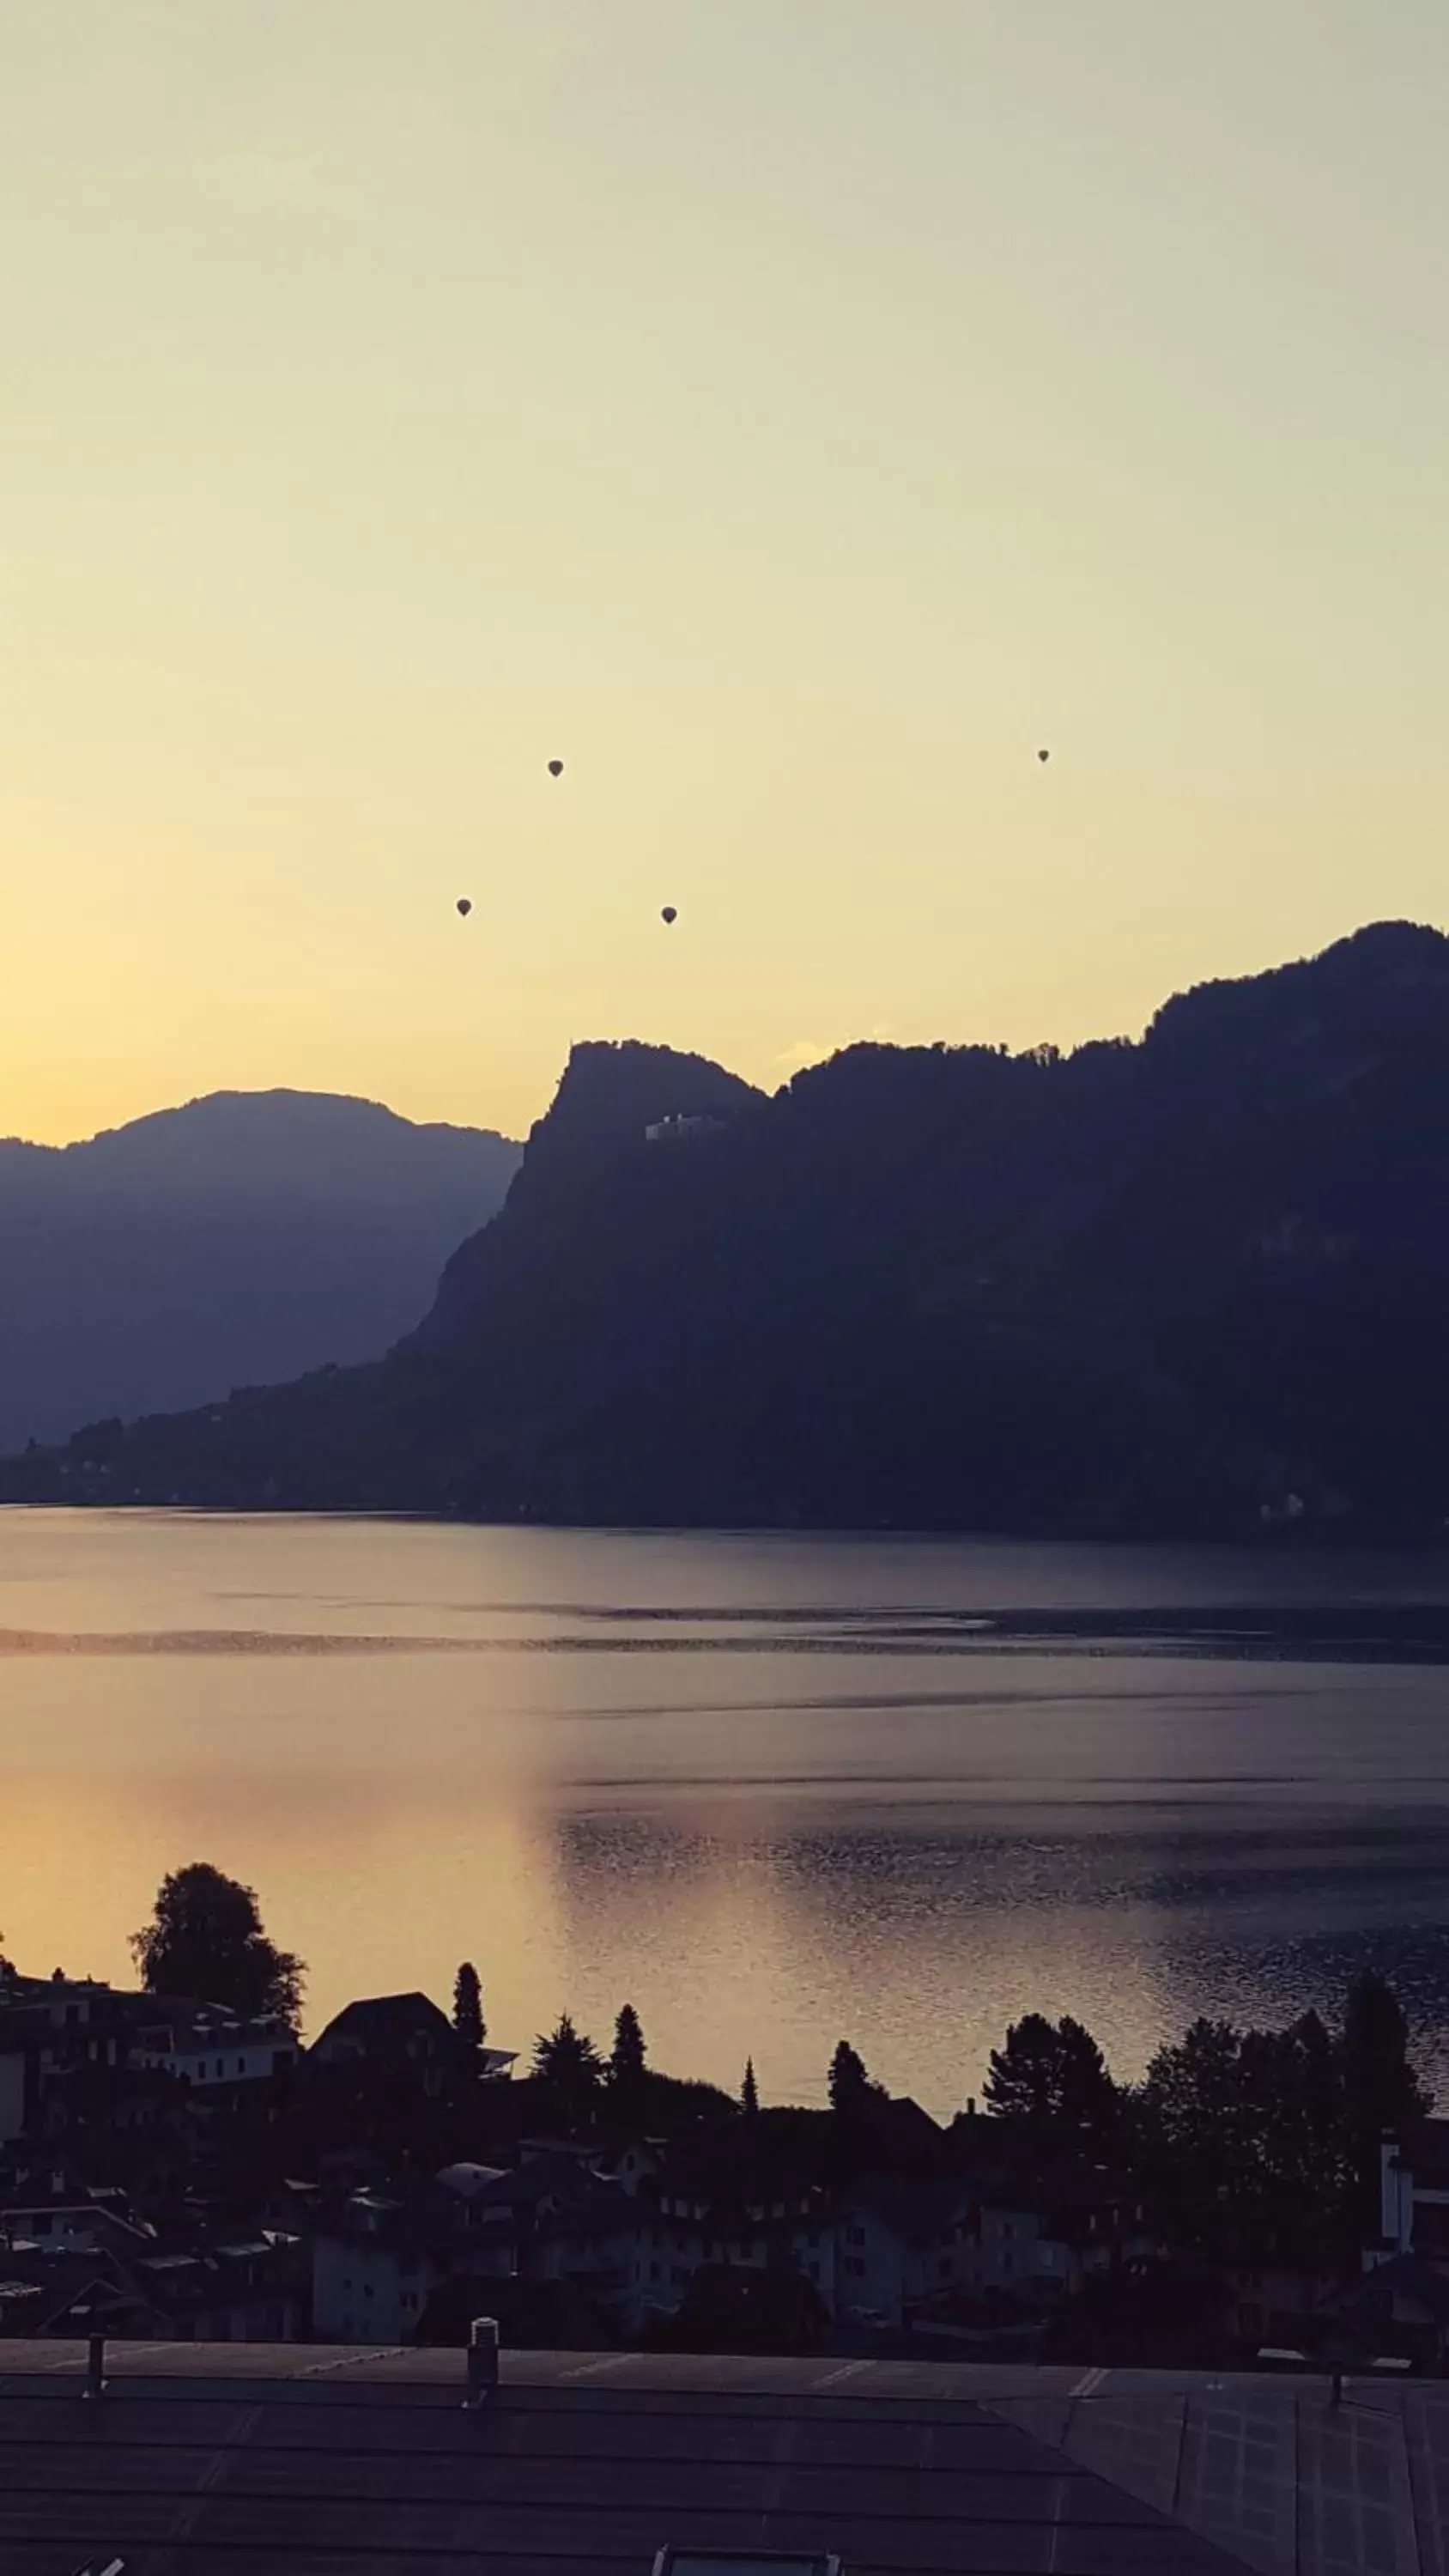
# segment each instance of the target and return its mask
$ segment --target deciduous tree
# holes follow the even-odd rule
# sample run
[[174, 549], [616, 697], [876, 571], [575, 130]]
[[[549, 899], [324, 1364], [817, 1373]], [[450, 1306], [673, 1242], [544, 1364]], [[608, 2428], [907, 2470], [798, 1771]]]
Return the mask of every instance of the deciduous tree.
[[242, 2016], [277, 2015], [294, 2028], [299, 2016], [304, 1967], [299, 1958], [276, 1947], [264, 1933], [255, 1891], [208, 1864], [195, 1862], [169, 1875], [160, 1885], [151, 1921], [132, 1937], [130, 1946], [148, 1992], [221, 2005]]
[[1120, 2095], [1108, 2072], [1100, 2048], [1085, 2027], [1068, 2014], [1054, 2024], [1041, 2014], [1029, 2014], [1008, 2029], [1004, 2047], [992, 2052], [983, 2094], [989, 2111], [1028, 2134], [1103, 2152], [1111, 2143], [1121, 2115]]
[[1402, 2141], [1406, 2130], [1431, 2110], [1433, 2099], [1412, 2061], [1406, 2017], [1391, 1987], [1378, 1973], [1369, 1970], [1357, 1980], [1349, 1994], [1340, 2051], [1346, 2141], [1353, 2172], [1352, 2189], [1356, 2221], [1365, 2236], [1378, 2232], [1381, 2144], [1387, 2136]]
[[864, 2062], [852, 2045], [842, 2038], [834, 2051], [829, 2071], [828, 2088], [831, 2109], [845, 2118], [860, 2111], [870, 2098], [871, 2086]]

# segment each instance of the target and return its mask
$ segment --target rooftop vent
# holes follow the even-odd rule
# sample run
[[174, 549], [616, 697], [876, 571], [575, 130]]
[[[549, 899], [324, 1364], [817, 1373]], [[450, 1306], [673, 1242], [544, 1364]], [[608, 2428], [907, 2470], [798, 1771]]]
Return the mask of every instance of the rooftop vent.
[[485, 2408], [496, 2394], [499, 2376], [499, 2330], [496, 2320], [488, 2317], [477, 2317], [472, 2321], [467, 2356], [467, 2394], [464, 2403], [469, 2410]]

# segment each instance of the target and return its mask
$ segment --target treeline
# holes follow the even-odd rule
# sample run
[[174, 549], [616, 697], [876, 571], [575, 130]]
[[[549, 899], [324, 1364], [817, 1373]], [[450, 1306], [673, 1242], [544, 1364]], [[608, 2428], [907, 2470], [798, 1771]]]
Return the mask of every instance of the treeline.
[[[1085, 2167], [1108, 2170], [1144, 2208], [1167, 2241], [1211, 2259], [1336, 2262], [1377, 2233], [1380, 2147], [1433, 2107], [1401, 2005], [1385, 1978], [1370, 1971], [1353, 1984], [1336, 2028], [1312, 2010], [1276, 2031], [1203, 2016], [1155, 2054], [1140, 2084], [1117, 2082], [1096, 2039], [1077, 2019], [1029, 2014], [1012, 2025], [990, 2059], [981, 2114], [962, 2113], [949, 2134], [958, 2147], [1045, 2175]], [[163, 1880], [151, 1919], [131, 1941], [147, 1989], [222, 2004], [244, 2015], [273, 2012], [297, 2026], [305, 1968], [266, 1936], [254, 1891], [197, 1862]], [[617, 2013], [611, 2046], [604, 2050], [567, 2013], [534, 2043], [528, 2078], [543, 2113], [571, 2131], [647, 2124], [668, 2135], [735, 2120], [773, 2124], [810, 2115], [762, 2109], [753, 2064], [747, 2061], [737, 2095], [666, 2076], [650, 2065], [639, 2012], [627, 2001]], [[827, 2092], [838, 2149], [853, 2163], [887, 2128], [878, 2115], [891, 2098], [845, 2038], [828, 2061]], [[488, 2036], [480, 1977], [466, 1961], [455, 1978], [452, 2024], [464, 2047], [480, 2048]]]
[[1171, 2241], [1208, 2255], [1333, 2260], [1378, 2232], [1380, 2141], [1429, 2113], [1433, 2098], [1413, 2058], [1405, 2015], [1388, 1982], [1370, 1971], [1353, 1984], [1337, 2030], [1311, 2010], [1283, 2029], [1242, 2028], [1228, 2020], [1199, 2017], [1180, 2039], [1158, 2049], [1140, 2086], [1116, 2083], [1092, 2034], [1068, 2015], [1054, 2023], [1035, 2014], [1012, 2026], [1002, 2049], [993, 2052], [985, 2090], [986, 2108], [1026, 2146], [1050, 2152], [1065, 2146], [1122, 2172], [1138, 2189]]
[[[991, 2054], [980, 2120], [966, 2113], [954, 2125], [958, 2142], [1024, 2166], [1045, 2180], [1085, 2167], [1111, 2172], [1172, 2244], [1210, 2259], [1338, 2263], [1378, 2233], [1380, 2143], [1429, 2113], [1433, 2098], [1414, 2059], [1405, 2015], [1388, 1981], [1370, 1971], [1353, 1984], [1337, 2029], [1311, 2010], [1283, 2029], [1243, 2028], [1228, 2020], [1200, 2016], [1178, 2040], [1160, 2046], [1139, 2085], [1118, 2083], [1091, 2033], [1071, 2016], [1026, 2015]], [[574, 2124], [616, 2120], [645, 2107], [653, 2082], [637, 2011], [623, 2006], [607, 2056], [566, 2016], [535, 2044], [531, 2071]], [[827, 2096], [844, 2144], [861, 2138], [890, 2097], [844, 2038], [829, 2061]], [[736, 2108], [746, 2121], [762, 2116], [753, 2064], [747, 2061]]]
[[[1158, 2048], [1140, 2085], [1116, 2082], [1092, 2033], [1071, 2016], [1025, 2015], [992, 2052], [974, 2142], [988, 2156], [997, 2132], [1002, 2155], [1049, 2180], [1083, 2166], [1111, 2172], [1169, 2242], [1210, 2259], [1337, 2263], [1378, 2233], [1380, 2143], [1429, 2113], [1433, 2097], [1414, 2059], [1405, 2014], [1387, 1980], [1369, 1971], [1352, 1986], [1337, 2029], [1311, 2010], [1283, 2029], [1243, 2028], [1226, 2019], [1197, 2018], [1180, 2039]], [[643, 2093], [647, 2073], [643, 2035], [635, 2009], [623, 2007], [607, 2057], [566, 2016], [534, 2046], [533, 2072], [577, 2119], [616, 2117]], [[830, 2109], [844, 2134], [865, 2129], [889, 2098], [849, 2041], [838, 2042], [827, 2076]], [[746, 2063], [737, 2109], [746, 2120], [761, 2116], [753, 2063]], [[973, 2126], [969, 2113], [956, 2122], [956, 2134]]]

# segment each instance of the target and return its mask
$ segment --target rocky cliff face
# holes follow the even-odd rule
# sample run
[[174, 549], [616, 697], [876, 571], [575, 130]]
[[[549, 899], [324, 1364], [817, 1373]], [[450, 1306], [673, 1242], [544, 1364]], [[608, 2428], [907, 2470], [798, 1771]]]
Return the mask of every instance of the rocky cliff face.
[[[1410, 925], [1383, 924], [1299, 965], [1170, 1001], [1141, 1041], [1011, 1058], [992, 1050], [854, 1048], [766, 1099], [701, 1060], [638, 1047], [578, 1049], [501, 1215], [454, 1256], [428, 1320], [380, 1365], [238, 1400], [214, 1418], [152, 1422], [11, 1471], [8, 1492], [437, 1509], [481, 1515], [1111, 1531], [1237, 1531], [1289, 1510], [1309, 1526], [1423, 1531], [1449, 1515], [1449, 940]], [[650, 1142], [647, 1128], [679, 1116], [703, 1123]]]

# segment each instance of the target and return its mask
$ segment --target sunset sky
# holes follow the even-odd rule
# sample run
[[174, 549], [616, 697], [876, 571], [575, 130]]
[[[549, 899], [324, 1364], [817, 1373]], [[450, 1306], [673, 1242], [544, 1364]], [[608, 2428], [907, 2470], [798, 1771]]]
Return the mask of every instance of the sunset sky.
[[1373, 916], [1449, 917], [1449, 505], [1447, 14], [1440, 0], [100, 0], [5, 0], [0, 34], [0, 1130], [59, 1141], [217, 1086], [348, 1089], [419, 1115], [522, 1128], [545, 1107], [571, 1039], [630, 1034], [704, 1050], [766, 1084], [855, 1035], [1031, 1042], [1137, 1029], [1169, 989], [1304, 953]]

